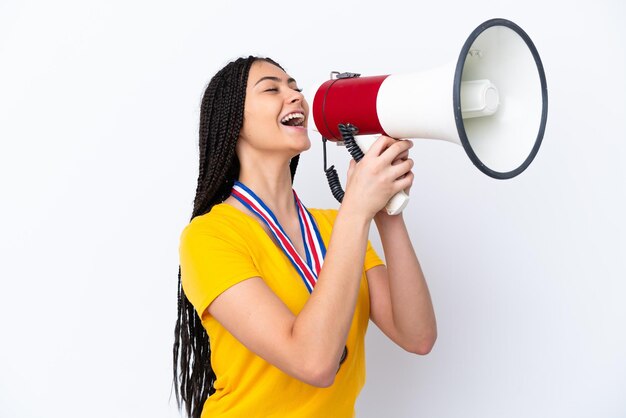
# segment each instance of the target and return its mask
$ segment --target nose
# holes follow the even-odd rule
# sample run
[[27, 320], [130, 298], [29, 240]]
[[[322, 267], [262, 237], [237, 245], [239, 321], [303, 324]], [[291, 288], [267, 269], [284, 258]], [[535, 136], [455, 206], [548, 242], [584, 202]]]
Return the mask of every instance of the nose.
[[300, 92], [295, 90], [291, 90], [291, 92], [287, 97], [288, 104], [289, 103], [303, 102], [304, 100], [304, 95]]

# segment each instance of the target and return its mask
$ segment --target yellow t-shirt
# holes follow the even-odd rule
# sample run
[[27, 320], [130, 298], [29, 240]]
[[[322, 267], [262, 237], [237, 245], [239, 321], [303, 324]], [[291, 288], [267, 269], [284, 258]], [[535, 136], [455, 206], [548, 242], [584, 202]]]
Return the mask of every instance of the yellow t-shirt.
[[[340, 368], [333, 385], [327, 388], [316, 388], [288, 375], [250, 351], [209, 314], [202, 315], [202, 322], [210, 338], [212, 366], [216, 374], [215, 393], [209, 397], [204, 405], [202, 417], [292, 417], [296, 418], [343, 417], [354, 417], [354, 404], [365, 380], [365, 363], [364, 338], [369, 319], [369, 295], [365, 271], [383, 263], [368, 242], [358, 299], [353, 320], [347, 340], [348, 355]], [[300, 312], [310, 295], [301, 278], [281, 249], [277, 247], [255, 218], [227, 204], [216, 204], [208, 214], [194, 218], [181, 234], [180, 253], [183, 290], [200, 316], [220, 293], [239, 282], [255, 276], [261, 277], [295, 315]], [[327, 248], [337, 211], [310, 209]]]

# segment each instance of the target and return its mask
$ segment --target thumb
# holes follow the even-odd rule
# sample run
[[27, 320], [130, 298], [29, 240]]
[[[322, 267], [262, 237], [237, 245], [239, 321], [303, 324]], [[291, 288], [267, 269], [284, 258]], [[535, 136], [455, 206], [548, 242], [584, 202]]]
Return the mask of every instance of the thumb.
[[347, 177], [350, 178], [352, 174], [356, 167], [357, 163], [354, 159], [350, 159], [349, 167], [347, 173]]

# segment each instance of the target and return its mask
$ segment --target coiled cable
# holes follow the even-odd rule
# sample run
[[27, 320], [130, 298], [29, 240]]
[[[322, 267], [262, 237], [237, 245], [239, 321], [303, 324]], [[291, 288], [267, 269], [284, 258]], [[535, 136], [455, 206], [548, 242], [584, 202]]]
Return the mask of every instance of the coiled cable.
[[359, 131], [354, 125], [348, 124], [339, 124], [338, 127], [345, 145], [347, 149], [356, 162], [358, 162], [362, 159], [364, 155], [362, 151], [359, 147], [355, 140], [354, 135]]
[[[357, 127], [351, 124], [339, 124], [338, 127], [345, 145], [348, 151], [357, 163], [362, 159], [364, 155], [355, 140], [354, 136], [358, 131]], [[325, 172], [329, 186], [334, 197], [341, 203], [344, 197], [345, 193], [342, 187], [336, 170], [334, 165], [326, 169], [326, 139], [324, 139], [324, 162]]]

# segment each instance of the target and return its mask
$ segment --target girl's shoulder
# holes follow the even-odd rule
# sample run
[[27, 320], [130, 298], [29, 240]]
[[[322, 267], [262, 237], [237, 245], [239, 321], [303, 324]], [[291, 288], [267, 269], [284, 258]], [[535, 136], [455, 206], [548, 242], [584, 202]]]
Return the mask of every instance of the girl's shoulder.
[[214, 206], [208, 213], [194, 217], [184, 228], [182, 232], [182, 237], [191, 236], [206, 236], [223, 237], [236, 235], [239, 236], [244, 235], [248, 229], [248, 215], [225, 203], [221, 203]]

